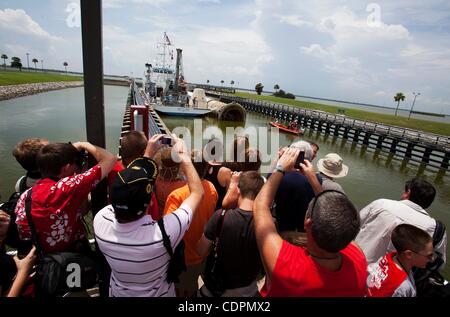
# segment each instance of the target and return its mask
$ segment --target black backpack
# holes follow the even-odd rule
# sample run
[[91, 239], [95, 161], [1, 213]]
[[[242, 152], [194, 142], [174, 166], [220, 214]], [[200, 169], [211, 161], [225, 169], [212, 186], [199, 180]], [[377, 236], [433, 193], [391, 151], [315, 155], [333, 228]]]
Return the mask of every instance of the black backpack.
[[[426, 268], [422, 269], [418, 268], [413, 268], [413, 272], [417, 293], [417, 297], [450, 297], [450, 284], [444, 285], [445, 280], [440, 273], [439, 269], [444, 262], [441, 254], [435, 250], [436, 258], [434, 261], [427, 264]], [[433, 247], [435, 247], [442, 241], [446, 229], [444, 224], [438, 220], [436, 220], [436, 225], [433, 237]]]
[[17, 227], [16, 222], [16, 218], [15, 209], [18, 201], [22, 193], [26, 191], [28, 188], [26, 184], [27, 182], [27, 176], [25, 176], [20, 179], [19, 186], [19, 191], [14, 193], [9, 197], [8, 201], [0, 205], [0, 209], [6, 212], [10, 217], [10, 223], [8, 229], [7, 236], [5, 240], [5, 243], [12, 248], [18, 248], [20, 241]]

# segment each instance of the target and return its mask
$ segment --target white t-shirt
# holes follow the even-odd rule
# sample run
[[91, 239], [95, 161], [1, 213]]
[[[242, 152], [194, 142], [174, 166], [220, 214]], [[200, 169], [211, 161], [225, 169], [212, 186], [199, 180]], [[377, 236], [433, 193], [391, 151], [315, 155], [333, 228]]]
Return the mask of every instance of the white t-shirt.
[[[355, 240], [365, 254], [369, 264], [374, 263], [387, 253], [395, 250], [391, 240], [391, 235], [396, 226], [406, 223], [413, 225], [425, 231], [432, 237], [434, 233], [436, 225], [435, 219], [429, 216], [427, 212], [418, 205], [409, 200], [403, 200], [399, 201], [384, 199], [378, 199], [371, 203], [360, 211], [361, 228]], [[434, 249], [441, 253], [445, 262], [446, 260], [446, 255], [447, 233], [445, 233], [441, 241]]]
[[[98, 212], [94, 219], [94, 228], [96, 240], [100, 249], [105, 256], [111, 268], [110, 291], [110, 297], [176, 297], [174, 285], [166, 282], [167, 273], [170, 257], [163, 243], [162, 233], [157, 223], [148, 215], [129, 223], [121, 224], [115, 219], [113, 207], [108, 205]], [[192, 220], [192, 210], [188, 205], [182, 204], [176, 211], [164, 217], [164, 227], [174, 249], [182, 239]]]

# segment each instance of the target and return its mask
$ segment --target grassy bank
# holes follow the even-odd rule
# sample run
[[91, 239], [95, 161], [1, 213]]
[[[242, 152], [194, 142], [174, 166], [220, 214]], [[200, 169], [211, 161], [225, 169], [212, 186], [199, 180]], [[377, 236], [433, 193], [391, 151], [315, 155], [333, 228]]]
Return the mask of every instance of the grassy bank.
[[9, 85], [13, 85], [33, 83], [48, 82], [78, 81], [83, 80], [82, 77], [77, 76], [73, 76], [62, 74], [49, 73], [35, 72], [24, 72], [2, 71], [0, 69], [0, 86]]
[[316, 103], [302, 101], [282, 98], [271, 96], [265, 96], [249, 93], [238, 92], [234, 95], [241, 97], [268, 101], [287, 104], [298, 107], [325, 111], [331, 113], [338, 113], [338, 109], [345, 109], [345, 115], [356, 119], [367, 120], [414, 129], [418, 129], [424, 131], [449, 136], [450, 134], [450, 124], [416, 119], [412, 118], [408, 120], [406, 117], [396, 116], [385, 114], [371, 112], [355, 109], [327, 105]]

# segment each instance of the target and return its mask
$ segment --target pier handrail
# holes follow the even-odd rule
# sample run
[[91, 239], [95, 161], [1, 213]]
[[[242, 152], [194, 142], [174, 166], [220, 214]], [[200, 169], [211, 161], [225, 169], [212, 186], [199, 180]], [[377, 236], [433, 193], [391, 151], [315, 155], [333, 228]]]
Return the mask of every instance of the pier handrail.
[[[337, 118], [343, 118], [343, 124], [348, 126], [361, 128], [368, 131], [372, 131], [389, 136], [404, 138], [404, 137], [426, 145], [441, 148], [446, 151], [450, 151], [450, 137], [433, 133], [381, 123], [375, 121], [355, 119], [347, 117], [346, 115], [329, 113], [321, 110], [315, 110], [298, 107], [276, 102], [265, 102], [264, 106], [275, 107], [285, 109], [282, 107], [287, 107], [286, 111], [295, 112], [295, 109], [300, 109], [300, 114], [306, 116], [316, 119], [322, 119], [325, 115], [325, 120], [329, 121], [334, 120], [335, 122]], [[248, 102], [259, 105], [261, 104], [261, 100], [240, 97], [225, 93], [222, 93], [218, 95], [240, 102]], [[347, 119], [352, 120], [352, 124], [348, 122]], [[209, 92], [213, 94], [215, 92]]]

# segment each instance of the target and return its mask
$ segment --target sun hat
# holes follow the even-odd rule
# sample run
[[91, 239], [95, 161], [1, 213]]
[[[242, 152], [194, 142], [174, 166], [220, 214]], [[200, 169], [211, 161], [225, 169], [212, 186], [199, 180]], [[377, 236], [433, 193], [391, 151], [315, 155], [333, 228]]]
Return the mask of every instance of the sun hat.
[[343, 164], [343, 160], [338, 154], [334, 153], [329, 153], [323, 158], [318, 161], [317, 166], [318, 170], [325, 175], [334, 178], [340, 178], [346, 176], [348, 172], [348, 165]]

